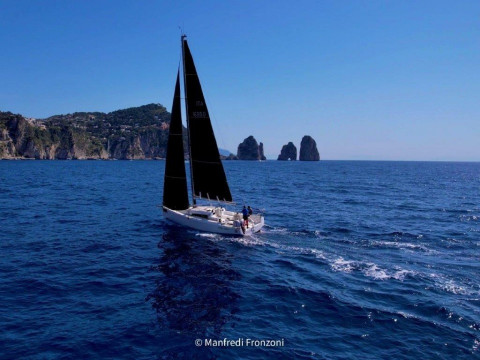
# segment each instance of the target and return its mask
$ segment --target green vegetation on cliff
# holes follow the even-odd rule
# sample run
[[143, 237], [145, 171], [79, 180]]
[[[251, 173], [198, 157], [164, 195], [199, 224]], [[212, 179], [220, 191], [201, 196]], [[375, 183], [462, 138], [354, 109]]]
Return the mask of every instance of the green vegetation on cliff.
[[0, 158], [25, 157], [32, 157], [40, 159], [62, 159], [103, 158], [126, 159], [159, 158], [165, 157], [170, 118], [170, 114], [161, 104], [149, 104], [143, 106], [114, 111], [109, 113], [93, 112], [80, 112], [63, 115], [57, 115], [44, 119], [27, 119], [20, 115], [16, 115], [9, 112], [0, 112]]

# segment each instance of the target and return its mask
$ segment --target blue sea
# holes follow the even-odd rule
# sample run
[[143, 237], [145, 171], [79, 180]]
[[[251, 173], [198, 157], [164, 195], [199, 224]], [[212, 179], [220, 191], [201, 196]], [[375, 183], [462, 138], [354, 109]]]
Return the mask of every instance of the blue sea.
[[[480, 358], [480, 163], [331, 161], [311, 162], [255, 162], [233, 161], [223, 163], [238, 210], [244, 203], [265, 210], [267, 225], [262, 233], [244, 239], [189, 231], [167, 223], [157, 205], [162, 203], [164, 161], [0, 161], [0, 359], [465, 359]], [[247, 340], [275, 340], [275, 346], [266, 346], [267, 342], [246, 345]], [[211, 342], [225, 339], [245, 343], [241, 346]]]

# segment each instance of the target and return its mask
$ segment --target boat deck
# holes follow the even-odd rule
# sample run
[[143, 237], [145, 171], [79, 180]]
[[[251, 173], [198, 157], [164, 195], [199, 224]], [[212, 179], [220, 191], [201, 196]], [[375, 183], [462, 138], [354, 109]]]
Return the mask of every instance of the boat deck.
[[249, 218], [248, 225], [243, 221], [243, 217], [241, 213], [227, 210], [221, 207], [199, 205], [183, 210], [175, 211], [163, 207], [167, 214], [167, 218], [175, 222], [195, 229], [217, 233], [237, 235], [248, 235], [260, 231], [264, 224], [264, 217], [260, 214], [252, 214]]

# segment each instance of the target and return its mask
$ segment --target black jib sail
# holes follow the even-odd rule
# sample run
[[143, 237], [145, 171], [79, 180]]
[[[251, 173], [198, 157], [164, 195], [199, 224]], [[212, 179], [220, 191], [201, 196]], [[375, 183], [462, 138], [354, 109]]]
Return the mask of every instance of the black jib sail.
[[178, 71], [173, 102], [171, 116], [167, 149], [165, 170], [164, 187], [163, 206], [175, 210], [183, 210], [189, 207], [186, 175], [185, 170], [183, 141], [182, 130], [181, 107], [179, 73]]
[[185, 37], [183, 37], [183, 54], [187, 123], [189, 131], [190, 155], [192, 178], [192, 188], [194, 197], [228, 202], [232, 202], [232, 196], [228, 185], [210, 120], [208, 111], [200, 83], [192, 57]]

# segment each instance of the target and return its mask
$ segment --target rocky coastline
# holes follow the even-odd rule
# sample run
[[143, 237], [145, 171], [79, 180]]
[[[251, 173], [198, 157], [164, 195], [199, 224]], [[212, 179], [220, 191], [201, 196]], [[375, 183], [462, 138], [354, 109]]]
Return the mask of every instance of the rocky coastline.
[[[44, 119], [29, 118], [9, 112], [0, 112], [0, 160], [127, 160], [160, 160], [165, 158], [171, 114], [161, 104], [151, 104], [107, 113], [95, 112], [84, 112], [62, 115], [57, 115]], [[315, 140], [311, 136], [305, 135], [301, 142], [299, 156], [295, 145], [291, 142], [283, 146], [277, 160], [319, 161], [320, 157]], [[222, 160], [248, 160], [259, 161], [266, 160], [262, 142], [258, 142], [251, 134], [239, 144], [236, 154], [222, 155]], [[184, 127], [184, 149], [187, 149], [187, 132]], [[188, 152], [184, 156], [188, 160]]]
[[44, 119], [27, 118], [21, 115], [8, 112], [0, 112], [0, 159], [75, 160], [122, 160], [145, 159], [161, 159], [165, 157], [170, 119], [170, 115], [161, 104], [150, 104], [144, 106], [115, 111], [110, 113], [88, 112], [54, 116]]

